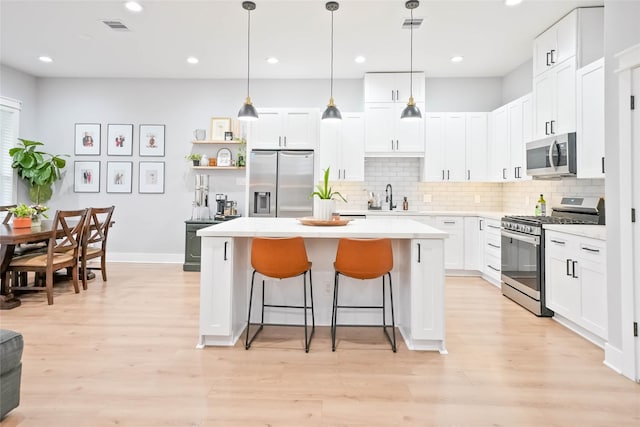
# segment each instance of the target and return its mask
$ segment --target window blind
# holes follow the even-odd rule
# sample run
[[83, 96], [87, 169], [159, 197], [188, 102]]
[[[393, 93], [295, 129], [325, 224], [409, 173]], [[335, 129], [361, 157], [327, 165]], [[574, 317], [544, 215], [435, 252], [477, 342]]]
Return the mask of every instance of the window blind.
[[21, 107], [20, 102], [6, 98], [0, 96], [0, 205], [12, 204], [16, 202], [16, 177], [14, 171], [11, 166], [11, 158], [9, 155], [9, 150], [16, 145], [19, 131], [19, 116]]

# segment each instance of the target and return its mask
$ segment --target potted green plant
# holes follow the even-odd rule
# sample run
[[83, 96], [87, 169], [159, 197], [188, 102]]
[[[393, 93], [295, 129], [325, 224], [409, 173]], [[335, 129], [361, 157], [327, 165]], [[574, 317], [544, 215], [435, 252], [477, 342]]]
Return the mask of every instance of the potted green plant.
[[31, 227], [32, 223], [32, 216], [36, 213], [35, 209], [22, 203], [13, 208], [8, 209], [15, 217], [13, 220], [13, 228], [27, 228]]
[[193, 162], [193, 166], [199, 166], [199, 163], [202, 157], [202, 154], [196, 153], [191, 153], [186, 156], [185, 155], [185, 159], [190, 160]]
[[331, 220], [332, 214], [335, 210], [335, 201], [334, 197], [338, 197], [347, 203], [347, 200], [338, 192], [334, 192], [329, 184], [329, 180], [330, 168], [328, 167], [324, 172], [323, 184], [316, 184], [316, 191], [313, 192], [311, 196], [318, 196], [314, 201], [314, 218], [322, 220]]
[[19, 145], [9, 150], [9, 154], [12, 158], [12, 168], [16, 169], [19, 177], [23, 179], [29, 186], [29, 198], [38, 205], [51, 199], [52, 193], [52, 185], [56, 180], [61, 179], [61, 170], [66, 166], [66, 161], [59, 155], [54, 155], [37, 150], [37, 148], [44, 145], [42, 142], [34, 141], [18, 138], [20, 142]]

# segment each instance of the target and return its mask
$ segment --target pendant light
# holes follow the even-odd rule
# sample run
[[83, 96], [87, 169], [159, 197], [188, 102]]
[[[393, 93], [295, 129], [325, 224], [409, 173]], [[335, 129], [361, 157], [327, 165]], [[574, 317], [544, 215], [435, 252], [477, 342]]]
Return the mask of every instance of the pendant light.
[[256, 4], [251, 1], [243, 1], [242, 4], [243, 9], [247, 10], [248, 14], [247, 41], [247, 96], [243, 105], [238, 113], [238, 119], [242, 121], [254, 121], [258, 119], [258, 114], [252, 103], [249, 93], [250, 58], [250, 14], [252, 10], [255, 10]]
[[411, 34], [410, 55], [410, 96], [407, 105], [401, 114], [401, 119], [407, 121], [415, 121], [423, 119], [421, 113], [414, 100], [412, 91], [413, 85], [412, 69], [413, 49], [413, 10], [419, 6], [419, 1], [415, 0], [409, 0], [405, 2], [405, 7], [411, 11], [411, 23], [410, 30]]
[[330, 1], [325, 4], [326, 9], [331, 12], [331, 66], [330, 89], [330, 97], [329, 102], [326, 109], [322, 115], [322, 120], [335, 121], [342, 119], [341, 114], [337, 107], [335, 105], [333, 97], [333, 38], [333, 12], [339, 9], [339, 3], [334, 1]]

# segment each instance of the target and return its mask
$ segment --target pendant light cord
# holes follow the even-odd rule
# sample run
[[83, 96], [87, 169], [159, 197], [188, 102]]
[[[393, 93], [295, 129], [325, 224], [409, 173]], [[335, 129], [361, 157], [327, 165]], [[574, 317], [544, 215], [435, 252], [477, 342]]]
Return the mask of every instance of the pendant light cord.
[[334, 22], [333, 24], [334, 17], [334, 13], [335, 12], [331, 11], [331, 72], [330, 77], [331, 75], [330, 82], [330, 96], [332, 99], [333, 89], [333, 66], [334, 44]]
[[412, 69], [413, 47], [413, 28], [414, 24], [413, 17], [413, 9], [411, 9], [411, 19], [410, 40], [410, 96], [413, 97], [412, 86], [413, 81], [412, 76]]
[[248, 44], [247, 51], [247, 97], [249, 97], [250, 69], [250, 29], [251, 25], [250, 22], [250, 16], [251, 12], [252, 11], [248, 10], [248, 31], [247, 46]]

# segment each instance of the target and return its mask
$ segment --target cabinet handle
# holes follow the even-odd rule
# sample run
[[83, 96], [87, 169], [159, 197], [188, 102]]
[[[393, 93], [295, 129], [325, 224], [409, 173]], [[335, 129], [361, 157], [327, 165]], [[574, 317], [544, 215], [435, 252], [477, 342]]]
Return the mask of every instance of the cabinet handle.
[[227, 248], [228, 242], [225, 241], [224, 244], [224, 258], [223, 258], [225, 261], [228, 260], [227, 255]]
[[549, 66], [551, 65], [550, 60], [550, 52], [547, 52], [546, 55], [546, 65]]
[[445, 178], [445, 172], [446, 171], [442, 170], [442, 179], [444, 182]]
[[393, 139], [391, 140], [392, 152], [394, 149], [394, 140]]
[[487, 243], [489, 247], [490, 246], [494, 248], [498, 248], [499, 250], [500, 246], [499, 246], [491, 243]]
[[564, 245], [566, 242], [553, 239], [550, 239], [550, 241], [557, 244]]
[[572, 275], [570, 271], [570, 263], [573, 261], [569, 259], [566, 259], [566, 275], [568, 276], [572, 276]]
[[282, 138], [281, 136], [277, 137], [279, 138], [279, 147], [283, 146], [282, 145]]
[[598, 253], [601, 251], [598, 249], [593, 249], [588, 247], [582, 246], [581, 249], [594, 253]]
[[550, 59], [551, 65], [556, 63], [555, 62], [554, 55], [555, 51], [553, 48], [550, 52]]
[[421, 244], [419, 243], [417, 243], [418, 257], [417, 262], [420, 263], [421, 263]]
[[483, 221], [485, 220], [481, 219], [479, 221], [479, 230], [482, 231], [483, 229]]
[[391, 100], [394, 101], [395, 101], [394, 94], [394, 90], [391, 90]]
[[549, 121], [545, 122], [545, 135], [549, 135], [550, 134], [549, 131], [549, 122], [547, 122]]
[[550, 123], [550, 133], [551, 135], [555, 134], [554, 130], [554, 126], [555, 120], [551, 120]]
[[488, 227], [496, 229], [500, 229], [500, 227], [498, 226], [490, 225], [489, 223]]
[[486, 266], [497, 272], [500, 272], [500, 269], [498, 269], [490, 265], [488, 265]]
[[572, 277], [577, 278], [579, 277], [575, 274], [576, 270], [576, 266], [578, 262], [579, 261], [572, 261]]
[[400, 100], [399, 99], [399, 90], [396, 90], [396, 101]]
[[604, 175], [605, 171], [605, 157], [602, 157], [601, 161], [602, 165], [602, 172]]
[[287, 147], [287, 138], [288, 137], [284, 136], [284, 147]]
[[506, 176], [506, 170], [508, 169], [504, 168], [503, 169], [503, 179], [507, 180], [505, 179], [507, 179]]
[[451, 171], [447, 170], [447, 180], [450, 180], [450, 172]]
[[470, 180], [470, 170], [468, 170], [467, 173], [467, 180]]
[[443, 221], [443, 224], [456, 224], [456, 221]]

